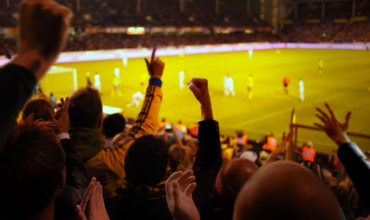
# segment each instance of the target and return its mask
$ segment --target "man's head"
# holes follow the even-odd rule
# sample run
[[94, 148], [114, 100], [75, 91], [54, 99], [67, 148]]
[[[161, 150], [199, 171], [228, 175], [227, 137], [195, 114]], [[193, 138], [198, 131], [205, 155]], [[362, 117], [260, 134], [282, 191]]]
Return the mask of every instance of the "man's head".
[[59, 141], [54, 133], [49, 127], [46, 122], [36, 121], [29, 118], [19, 124], [8, 141], [4, 149], [0, 154], [0, 174], [1, 178], [0, 185], [0, 207], [5, 209], [0, 215], [10, 216], [13, 219], [25, 219], [29, 217], [38, 215], [53, 204], [56, 195], [64, 187], [65, 179], [65, 155]]
[[140, 185], [144, 185], [153, 186], [157, 184], [165, 178], [166, 170], [168, 161], [168, 157], [167, 148], [162, 140], [156, 138], [152, 135], [149, 135], [138, 138], [130, 147], [127, 152], [125, 160], [125, 164], [126, 180], [131, 184], [139, 186]]
[[74, 93], [70, 101], [69, 108], [68, 112], [69, 112], [70, 123], [72, 128], [77, 128], [82, 127], [94, 129], [101, 127], [102, 115], [102, 104], [100, 96], [97, 90], [90, 88], [84, 88]]
[[234, 220], [239, 220], [246, 219], [250, 220], [259, 219], [294, 219], [321, 220], [341, 219], [341, 214], [340, 207], [335, 197], [325, 185], [309, 170], [296, 163], [288, 162], [274, 162], [263, 167], [246, 183], [238, 195], [234, 209]]
[[126, 123], [125, 118], [120, 114], [116, 113], [116, 114], [109, 115], [104, 119], [103, 124], [103, 134], [104, 134], [106, 138], [113, 138], [115, 135], [124, 131]]
[[226, 202], [234, 203], [237, 195], [243, 186], [252, 176], [258, 169], [256, 164], [246, 159], [235, 159], [237, 160], [232, 160], [226, 163], [220, 170], [217, 177], [215, 185], [216, 191], [218, 195]]
[[49, 121], [54, 121], [54, 110], [51, 104], [48, 100], [44, 99], [32, 99], [25, 104], [22, 115], [22, 119], [25, 120], [31, 115], [33, 115], [32, 118], [36, 120]]
[[182, 147], [177, 144], [174, 144], [169, 147], [168, 151], [169, 161], [169, 166], [171, 170], [171, 172], [179, 171], [183, 171], [192, 165], [193, 152], [191, 148], [187, 146]]

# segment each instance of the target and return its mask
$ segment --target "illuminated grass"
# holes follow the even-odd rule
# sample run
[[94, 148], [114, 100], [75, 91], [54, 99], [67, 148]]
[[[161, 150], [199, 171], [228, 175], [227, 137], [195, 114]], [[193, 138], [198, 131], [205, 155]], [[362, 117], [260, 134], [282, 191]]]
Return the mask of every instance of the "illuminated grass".
[[[290, 49], [281, 51], [281, 55], [276, 55], [275, 50], [254, 51], [254, 57], [250, 59], [247, 52], [223, 53], [185, 56], [181, 60], [179, 56], [165, 57], [161, 58], [166, 64], [163, 80], [163, 102], [160, 113], [160, 118], [164, 117], [174, 123], [181, 119], [187, 125], [200, 120], [200, 110], [199, 105], [188, 89], [180, 90], [178, 83], [178, 73], [180, 69], [184, 70], [186, 82], [193, 77], [203, 77], [208, 79], [212, 98], [215, 119], [219, 121], [222, 133], [232, 134], [238, 129], [242, 129], [253, 139], [258, 139], [267, 133], [273, 132], [280, 137], [283, 131], [288, 131], [290, 112], [294, 106], [297, 114], [297, 122], [311, 125], [315, 120], [315, 107], [326, 101], [330, 103], [337, 113], [338, 117], [343, 118], [346, 111], [350, 109], [353, 113], [350, 126], [351, 131], [370, 134], [370, 54], [365, 51], [339, 50], [310, 50]], [[105, 105], [120, 107], [128, 117], [136, 117], [140, 108], [127, 108], [126, 105], [131, 102], [131, 97], [134, 92], [145, 89], [140, 86], [141, 74], [146, 73], [146, 67], [143, 59], [129, 59], [127, 68], [124, 68], [121, 60], [58, 64], [60, 66], [78, 68], [78, 87], [86, 86], [86, 72], [91, 72], [92, 79], [95, 72], [101, 73], [102, 91], [102, 98]], [[312, 140], [319, 151], [330, 153], [336, 148], [325, 135], [315, 132], [299, 130], [299, 143]], [[122, 97], [111, 97], [113, 88], [112, 81], [115, 66], [121, 68]], [[222, 78], [228, 73], [233, 77], [236, 97], [224, 97]], [[247, 96], [247, 77], [251, 72], [254, 76], [254, 95], [250, 101]], [[298, 98], [298, 78], [304, 79], [305, 89], [305, 102], [300, 102]], [[53, 87], [58, 91], [57, 96], [70, 95], [69, 91], [61, 92], [64, 86], [70, 78], [64, 81], [58, 78], [58, 84], [61, 88]], [[282, 80], [285, 75], [291, 79], [288, 96], [283, 93]], [[364, 150], [370, 150], [370, 140], [359, 140], [355, 139]], [[323, 74], [319, 74], [317, 64], [320, 58], [324, 60], [324, 69]]]

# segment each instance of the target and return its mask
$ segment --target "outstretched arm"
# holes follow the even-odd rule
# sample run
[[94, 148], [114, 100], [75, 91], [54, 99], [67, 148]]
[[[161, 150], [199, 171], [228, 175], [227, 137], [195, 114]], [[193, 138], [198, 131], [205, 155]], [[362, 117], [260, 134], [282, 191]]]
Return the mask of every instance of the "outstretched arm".
[[1, 81], [0, 92], [0, 96], [2, 100], [2, 105], [0, 109], [0, 146], [7, 137], [16, 123], [16, 117], [26, 101], [29, 99], [36, 84], [43, 76], [56, 59], [60, 51], [63, 49], [71, 16], [71, 12], [66, 8], [59, 5], [51, 0], [24, 0], [21, 6], [20, 29], [19, 48], [18, 55], [8, 64], [0, 70]]
[[329, 104], [325, 103], [325, 105], [329, 113], [329, 115], [320, 108], [316, 108], [317, 112], [316, 116], [324, 123], [322, 124], [315, 123], [316, 126], [324, 130], [329, 137], [339, 146], [338, 153], [338, 157], [345, 167], [347, 172], [353, 183], [363, 203], [370, 209], [370, 164], [367, 160], [366, 156], [362, 152], [355, 143], [351, 142], [348, 137], [346, 132], [348, 128], [351, 112], [346, 113], [345, 122], [340, 122], [335, 115]]
[[195, 78], [190, 81], [189, 86], [194, 95], [201, 105], [202, 120], [199, 124], [199, 134], [198, 136], [199, 140], [198, 149], [193, 167], [194, 174], [196, 177], [197, 187], [194, 192], [194, 200], [200, 212], [201, 216], [205, 216], [208, 211], [210, 198], [217, 175], [218, 172], [222, 163], [221, 148], [218, 123], [213, 120], [213, 115], [208, 88], [208, 83], [206, 79], [201, 79]]
[[129, 131], [129, 135], [134, 138], [137, 138], [141, 136], [146, 135], [153, 134], [156, 130], [158, 126], [158, 121], [159, 111], [162, 100], [162, 94], [161, 87], [162, 83], [161, 79], [165, 65], [160, 59], [155, 57], [156, 48], [152, 53], [151, 61], [150, 62], [146, 59], [145, 59], [147, 66], [148, 71], [150, 75], [149, 85], [146, 92], [146, 96], [142, 108], [134, 125]]

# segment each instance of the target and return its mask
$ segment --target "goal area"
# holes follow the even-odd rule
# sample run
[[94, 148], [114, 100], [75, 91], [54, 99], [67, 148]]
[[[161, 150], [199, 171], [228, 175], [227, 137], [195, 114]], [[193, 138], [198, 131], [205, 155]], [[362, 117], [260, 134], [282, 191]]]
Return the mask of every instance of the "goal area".
[[52, 66], [47, 73], [40, 82], [41, 89], [42, 89], [45, 95], [49, 96], [50, 93], [53, 93], [56, 97], [60, 97], [71, 96], [72, 93], [77, 90], [78, 86], [77, 81], [77, 70], [73, 68], [64, 67], [56, 66]]

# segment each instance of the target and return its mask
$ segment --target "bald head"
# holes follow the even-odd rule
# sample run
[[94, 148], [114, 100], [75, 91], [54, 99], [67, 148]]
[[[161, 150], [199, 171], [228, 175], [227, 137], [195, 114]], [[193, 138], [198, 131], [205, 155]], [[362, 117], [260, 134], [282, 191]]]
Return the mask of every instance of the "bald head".
[[246, 219], [250, 220], [259, 219], [294, 219], [321, 220], [341, 219], [340, 207], [335, 197], [325, 185], [309, 170], [298, 164], [290, 162], [275, 162], [265, 166], [258, 171], [254, 175], [244, 186], [238, 195], [234, 209], [234, 220], [239, 220]]
[[239, 159], [235, 160], [232, 160], [225, 165], [219, 172], [216, 182], [216, 193], [224, 199], [230, 200], [233, 204], [235, 200], [238, 193], [243, 186], [251, 177], [258, 169], [257, 165], [249, 160], [245, 159]]

